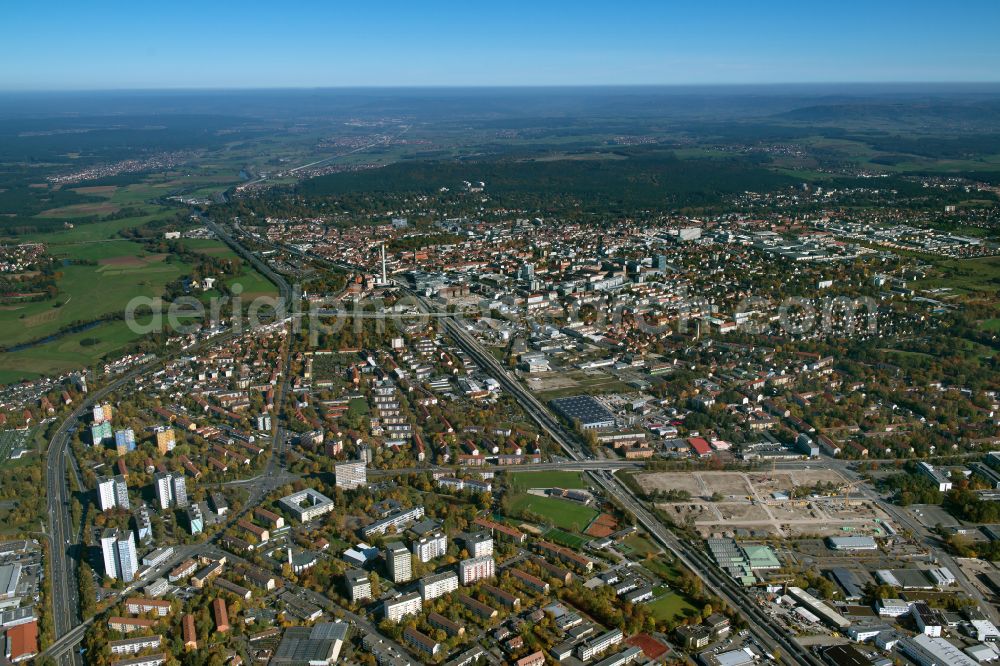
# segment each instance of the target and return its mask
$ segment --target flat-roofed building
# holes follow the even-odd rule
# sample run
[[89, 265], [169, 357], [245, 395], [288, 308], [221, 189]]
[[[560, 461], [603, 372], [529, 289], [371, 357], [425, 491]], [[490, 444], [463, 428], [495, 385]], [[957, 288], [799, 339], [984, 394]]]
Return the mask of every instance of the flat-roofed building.
[[424, 577], [419, 582], [420, 595], [425, 602], [429, 601], [454, 591], [458, 589], [459, 581], [457, 574], [452, 571], [442, 573]]
[[314, 627], [291, 627], [287, 628], [269, 663], [275, 666], [298, 666], [305, 664], [312, 666], [329, 666], [337, 662], [348, 633], [349, 624], [342, 622], [317, 623]]
[[421, 611], [423, 602], [422, 596], [418, 592], [414, 592], [391, 599], [388, 599], [383, 602], [383, 611], [386, 618], [391, 621], [396, 622], [409, 615], [413, 615], [417, 614]]
[[620, 629], [612, 629], [600, 635], [590, 639], [578, 646], [576, 650], [578, 658], [584, 661], [588, 660], [605, 652], [622, 641], [624, 637]]
[[280, 506], [301, 522], [308, 522], [333, 510], [334, 506], [333, 500], [313, 489], [308, 488], [279, 499]]
[[929, 636], [922, 633], [912, 637], [903, 638], [899, 643], [899, 648], [901, 652], [920, 666], [977, 666], [977, 662], [966, 655], [956, 646], [943, 638]]
[[335, 486], [346, 490], [351, 490], [367, 486], [367, 474], [366, 463], [363, 461], [355, 461], [339, 463], [335, 464]]
[[113, 655], [136, 654], [147, 649], [155, 649], [160, 647], [162, 643], [162, 635], [156, 635], [154, 636], [128, 638], [109, 642], [108, 647]]
[[425, 563], [442, 556], [447, 553], [447, 538], [443, 532], [436, 532], [431, 534], [425, 535], [414, 541], [411, 546], [413, 554], [423, 563]]
[[357, 603], [371, 598], [372, 594], [371, 583], [367, 573], [363, 570], [359, 569], [354, 569], [349, 571], [345, 575], [345, 587], [347, 588], [348, 596], [353, 603]]
[[125, 659], [111, 662], [109, 666], [160, 666], [166, 663], [166, 656], [163, 652], [154, 654], [130, 657]]
[[478, 581], [488, 579], [494, 577], [495, 573], [495, 562], [491, 554], [462, 560], [459, 564], [459, 580], [462, 585], [470, 585]]
[[401, 583], [406, 582], [412, 579], [412, 564], [411, 553], [402, 542], [394, 542], [387, 545], [385, 551], [386, 566], [391, 580], [395, 583]]

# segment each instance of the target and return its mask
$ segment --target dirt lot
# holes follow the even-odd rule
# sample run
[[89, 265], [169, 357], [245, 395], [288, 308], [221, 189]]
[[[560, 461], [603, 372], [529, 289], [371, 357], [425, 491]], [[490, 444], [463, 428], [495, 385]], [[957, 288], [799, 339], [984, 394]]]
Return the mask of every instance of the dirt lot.
[[772, 493], [780, 491], [787, 492], [797, 486], [812, 486], [819, 482], [830, 482], [842, 484], [846, 481], [835, 470], [794, 470], [796, 471], [754, 472], [747, 474], [740, 472], [661, 472], [636, 475], [636, 479], [644, 491], [663, 490], [687, 490], [694, 497], [710, 498], [716, 491], [729, 500], [740, 498], [747, 502], [748, 495], [758, 501], [770, 501]]
[[[692, 495], [692, 501], [657, 505], [673, 520], [681, 524], [691, 519], [699, 532], [706, 536], [723, 534], [730, 535], [737, 529], [756, 530], [783, 537], [851, 535], [883, 535], [882, 521], [888, 521], [888, 516], [873, 504], [865, 501], [846, 502], [843, 498], [831, 497], [797, 500], [774, 500], [772, 493], [780, 491], [786, 492], [797, 486], [810, 486], [820, 482], [844, 483], [844, 479], [833, 470], [796, 470], [771, 473], [761, 472], [746, 474], [738, 472], [653, 473], [636, 475], [636, 479], [644, 490], [685, 490]], [[708, 501], [717, 492], [724, 498], [717, 502]]]

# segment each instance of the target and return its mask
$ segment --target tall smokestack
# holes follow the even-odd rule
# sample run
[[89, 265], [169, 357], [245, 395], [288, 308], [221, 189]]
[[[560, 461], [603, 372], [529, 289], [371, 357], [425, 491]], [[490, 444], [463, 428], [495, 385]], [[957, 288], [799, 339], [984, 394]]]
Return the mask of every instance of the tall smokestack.
[[381, 252], [382, 274], [382, 281], [383, 285], [387, 284], [386, 260], [385, 257], [385, 247], [384, 242], [381, 246]]

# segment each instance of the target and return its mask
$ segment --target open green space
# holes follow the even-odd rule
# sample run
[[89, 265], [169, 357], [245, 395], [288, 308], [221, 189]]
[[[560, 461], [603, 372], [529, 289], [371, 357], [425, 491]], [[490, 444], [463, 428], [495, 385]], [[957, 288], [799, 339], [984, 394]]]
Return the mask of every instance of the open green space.
[[595, 395], [606, 393], [627, 392], [633, 389], [615, 377], [603, 372], [594, 372], [572, 371], [559, 374], [560, 381], [571, 381], [572, 385], [537, 392], [536, 397], [543, 402], [547, 402], [559, 398], [582, 394]]
[[576, 532], [582, 532], [598, 514], [596, 510], [573, 501], [561, 499], [523, 494], [519, 494], [512, 498], [510, 506], [513, 513], [526, 519], [535, 519], [564, 530]]
[[936, 270], [934, 274], [914, 282], [912, 286], [919, 289], [948, 288], [958, 291], [968, 293], [979, 291], [986, 291], [995, 292], [1000, 286], [1000, 256], [965, 259], [948, 259], [934, 258], [930, 260]]
[[554, 471], [524, 472], [513, 472], [509, 473], [511, 488], [516, 491], [522, 491], [532, 488], [552, 488], [575, 489], [584, 489], [588, 487], [580, 472], [568, 471]]
[[152, 255], [142, 257], [129, 253], [120, 256], [122, 264], [71, 265], [62, 269], [62, 278], [58, 283], [60, 292], [55, 299], [37, 302], [9, 305], [0, 311], [0, 337], [8, 347], [22, 342], [46, 337], [76, 322], [89, 322], [110, 314], [121, 314], [132, 298], [160, 295], [167, 284], [182, 275], [188, 266], [184, 263], [152, 259]]
[[699, 611], [685, 597], [675, 592], [670, 591], [657, 598], [646, 605], [657, 619], [668, 622], [688, 616], [688, 615]]
[[659, 548], [654, 544], [644, 537], [638, 534], [633, 534], [625, 539], [619, 545], [619, 549], [639, 557], [644, 557], [649, 554], [657, 554], [661, 552]]
[[544, 537], [548, 540], [567, 547], [580, 550], [589, 539], [585, 537], [567, 532], [557, 528], [551, 528], [545, 532]]
[[131, 331], [123, 321], [117, 320], [99, 324], [92, 328], [64, 336], [56, 340], [25, 350], [0, 354], [0, 383], [10, 383], [42, 376], [62, 373], [95, 364], [107, 355], [114, 353], [143, 337]]

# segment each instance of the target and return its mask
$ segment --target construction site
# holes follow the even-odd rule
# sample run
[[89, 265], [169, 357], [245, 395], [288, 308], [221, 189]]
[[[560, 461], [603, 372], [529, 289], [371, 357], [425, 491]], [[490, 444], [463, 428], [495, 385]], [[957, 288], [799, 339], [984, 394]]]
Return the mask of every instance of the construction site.
[[[882, 537], [887, 535], [888, 515], [872, 502], [851, 497], [856, 488], [835, 470], [796, 470], [792, 471], [732, 472], [662, 472], [639, 474], [634, 477], [645, 492], [687, 491], [691, 499], [657, 503], [663, 514], [677, 524], [691, 524], [703, 537], [770, 536], [789, 538], [841, 536], [865, 536]], [[821, 484], [831, 489], [823, 492], [808, 492]]]

